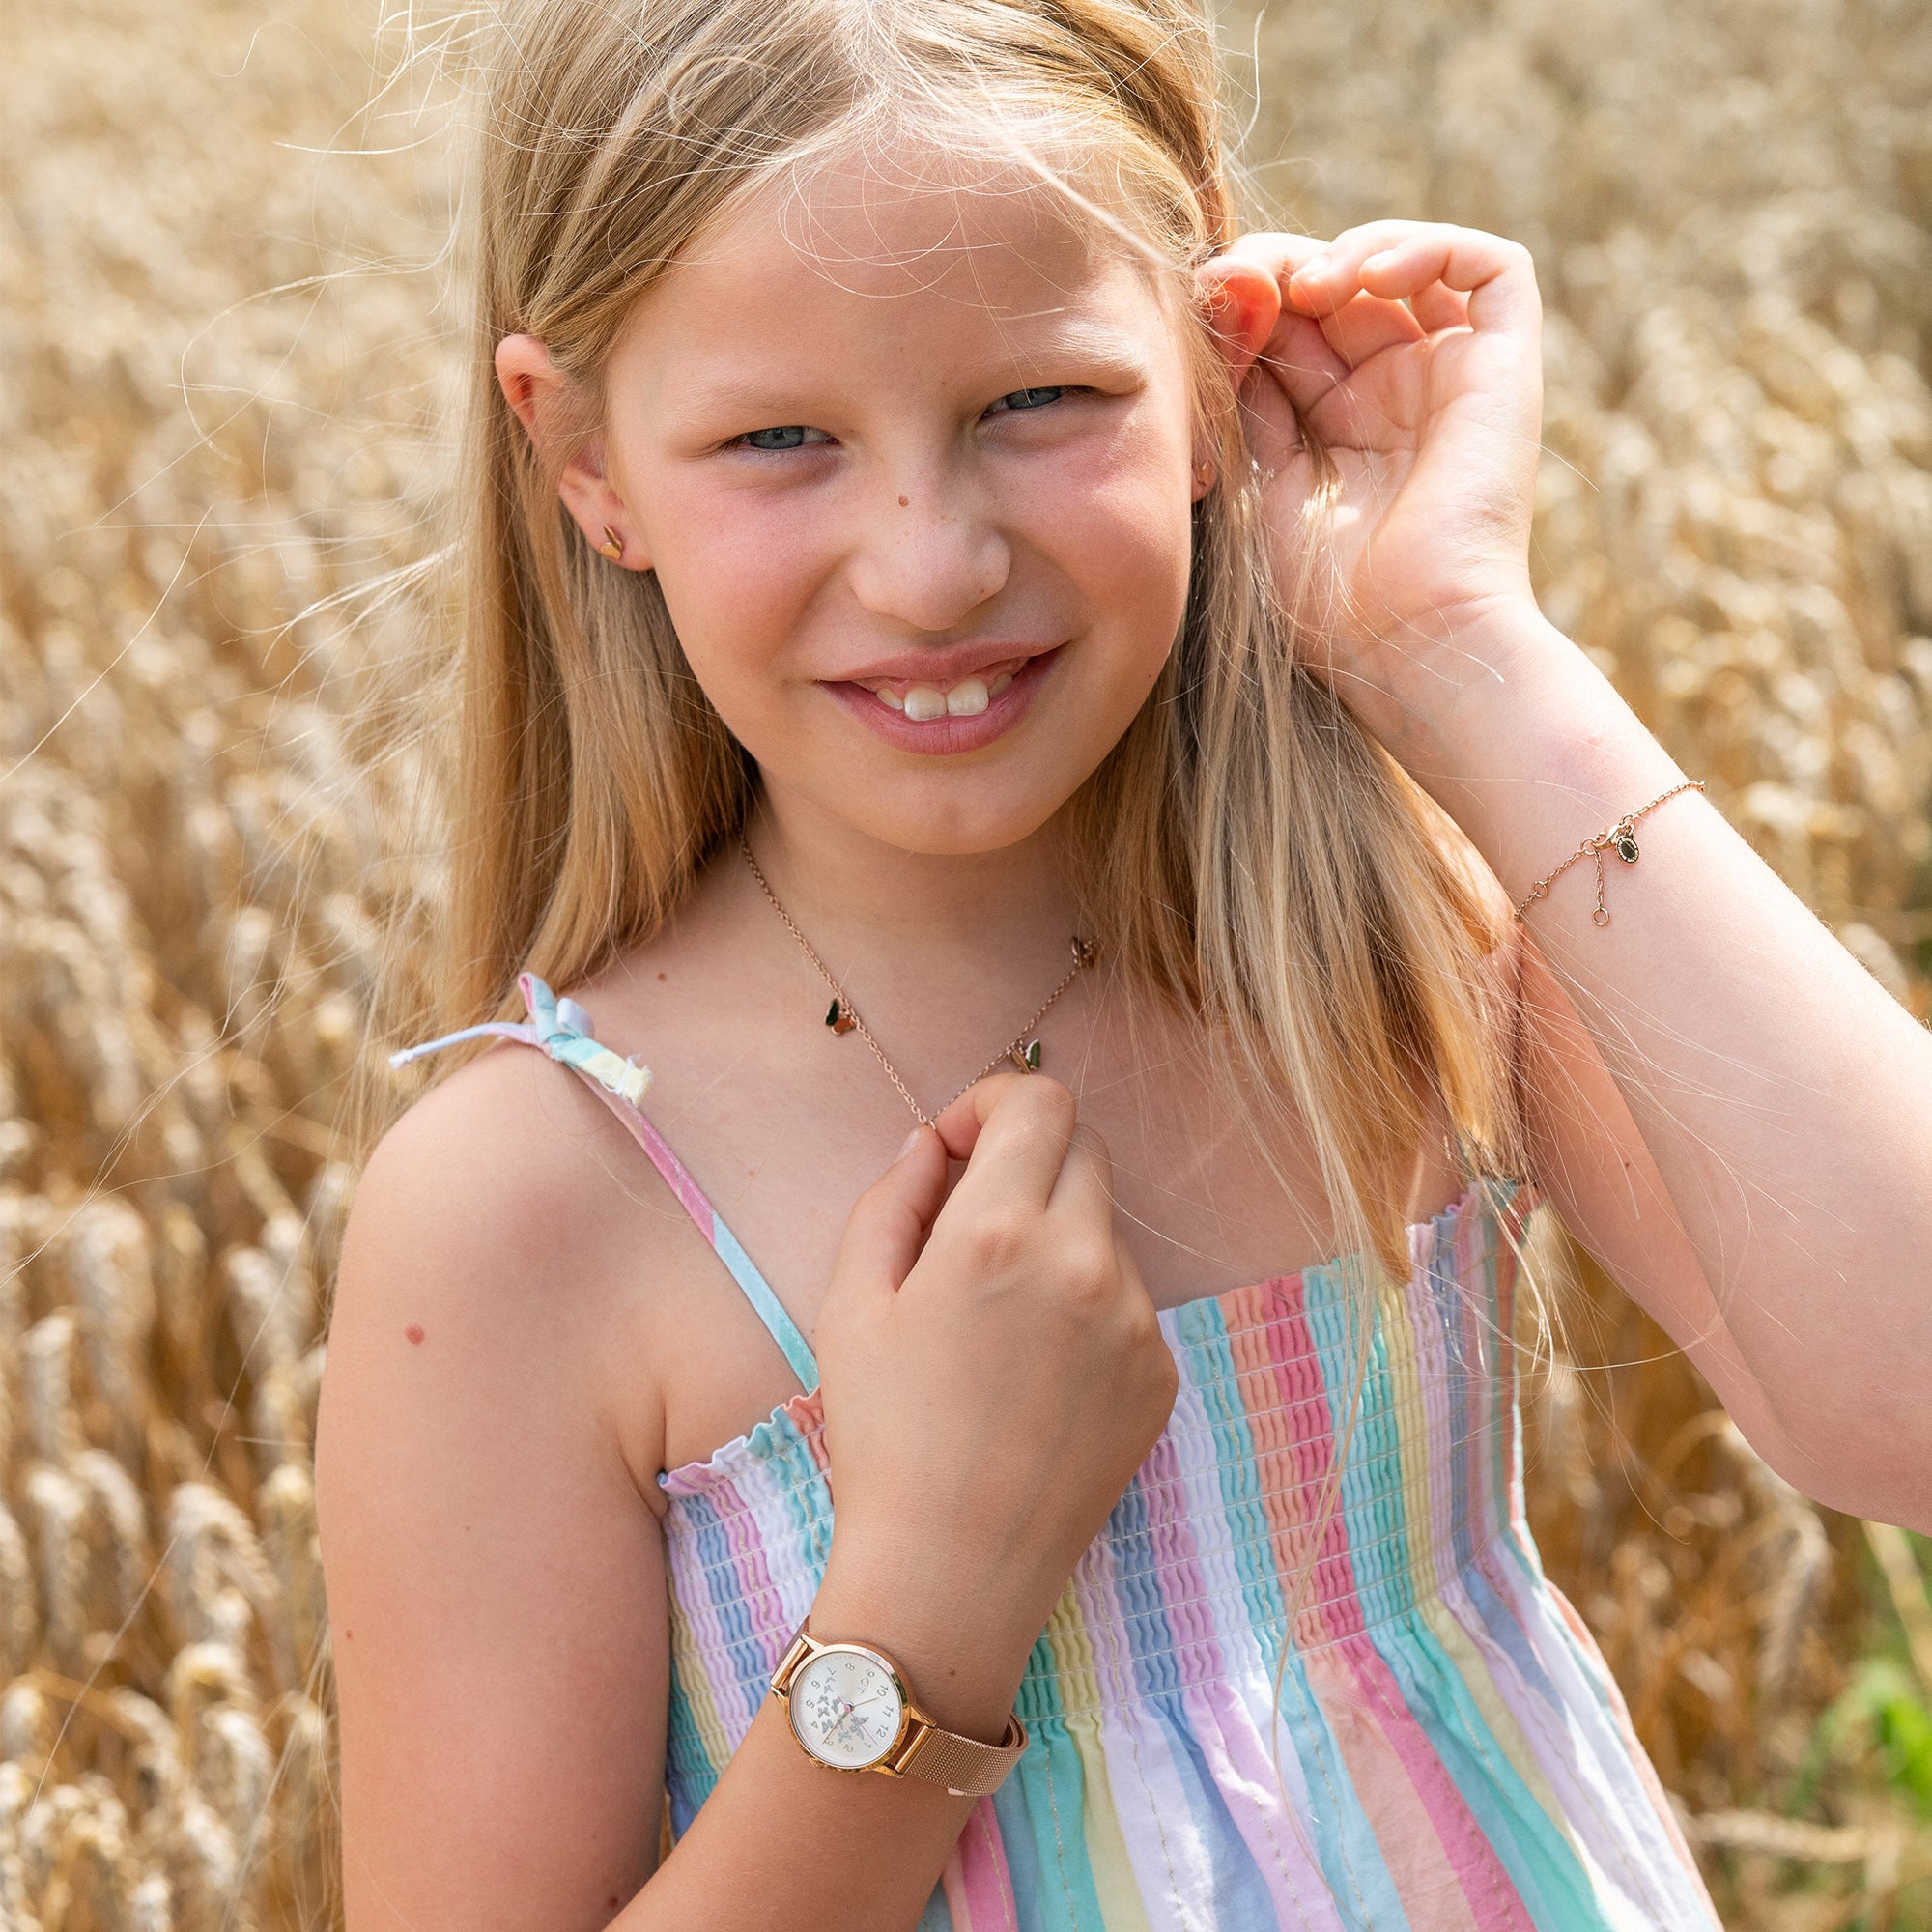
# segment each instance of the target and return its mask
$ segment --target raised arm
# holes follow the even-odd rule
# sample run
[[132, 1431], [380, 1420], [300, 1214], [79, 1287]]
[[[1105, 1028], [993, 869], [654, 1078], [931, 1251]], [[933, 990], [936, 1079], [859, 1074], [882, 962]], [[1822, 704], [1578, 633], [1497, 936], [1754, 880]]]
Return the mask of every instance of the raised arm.
[[[1583, 859], [1528, 908], [1520, 980], [1527, 1014], [1525, 1071], [1543, 1178], [1566, 1220], [1689, 1350], [1767, 1459], [1812, 1495], [1846, 1510], [1932, 1528], [1932, 1035], [1889, 997], [1697, 790], [1687, 790], [1640, 820], [1634, 864], [1605, 854], [1605, 923], [1597, 923], [1595, 864]], [[1308, 423], [1336, 462], [1341, 491], [1323, 541], [1332, 617], [1321, 675], [1470, 836], [1517, 904], [1573, 850], [1687, 778], [1588, 657], [1540, 615], [1529, 587], [1527, 551], [1540, 422], [1540, 306], [1528, 253], [1492, 236], [1431, 224], [1378, 221], [1336, 239], [1253, 236], [1204, 272], [1236, 373], [1284, 555], [1299, 552], [1313, 473], [1298, 428]]]
[[[1527, 914], [1521, 982], [1529, 1027], [1525, 1067], [1541, 1173], [1566, 1219], [1690, 1351], [1762, 1454], [1806, 1492], [1846, 1511], [1932, 1529], [1932, 1036], [1892, 999], [1698, 791], [1673, 797], [1637, 825], [1638, 862], [1606, 861], [1605, 924], [1595, 923], [1594, 866], [1577, 865]], [[1471, 681], [1431, 724], [1411, 766], [1460, 820], [1517, 902], [1573, 848], [1685, 776], [1592, 664], [1548, 625], [1521, 618], [1480, 645], [1515, 689]]]

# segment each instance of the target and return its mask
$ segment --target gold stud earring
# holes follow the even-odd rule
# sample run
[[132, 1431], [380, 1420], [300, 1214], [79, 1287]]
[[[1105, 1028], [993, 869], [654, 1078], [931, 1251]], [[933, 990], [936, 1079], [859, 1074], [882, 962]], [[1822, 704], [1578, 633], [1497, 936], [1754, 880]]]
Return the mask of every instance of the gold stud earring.
[[603, 526], [605, 542], [596, 547], [600, 554], [613, 562], [621, 561], [625, 548], [623, 539], [609, 526]]

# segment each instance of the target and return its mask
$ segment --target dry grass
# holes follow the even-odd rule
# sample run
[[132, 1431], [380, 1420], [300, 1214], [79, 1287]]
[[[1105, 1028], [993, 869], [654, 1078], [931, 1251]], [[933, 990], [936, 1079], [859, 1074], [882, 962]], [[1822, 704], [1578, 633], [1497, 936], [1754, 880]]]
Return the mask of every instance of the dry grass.
[[[451, 327], [421, 260], [447, 222], [445, 155], [405, 115], [355, 122], [370, 88], [370, 18], [302, 0], [274, 14], [218, 0], [22, 0], [10, 17], [16, 81], [0, 133], [0, 1926], [86, 1929], [323, 1924], [330, 1918], [329, 1702], [309, 1471], [322, 1312], [350, 1181], [331, 1126], [371, 1009], [376, 922], [437, 884], [410, 855], [411, 743], [363, 671], [410, 646], [406, 603], [355, 614], [324, 601], [416, 556], [448, 454]], [[1485, 222], [1535, 245], [1551, 303], [1549, 425], [1538, 559], [1548, 608], [1600, 653], [1689, 768], [1883, 979], [1924, 1014], [1932, 952], [1932, 409], [1927, 393], [1928, 39], [1907, 7], [1530, 0], [1493, 10], [1316, 2], [1272, 14], [1257, 41], [1268, 94], [1255, 152], [1314, 157], [1265, 176], [1314, 224], [1400, 208]], [[1531, 1424], [1532, 1504], [1550, 1566], [1598, 1631], [1738, 1926], [1924, 1925], [1932, 1779], [1932, 1619], [1912, 1545], [1815, 1512], [1756, 1463], [1688, 1369], [1606, 1285], [1585, 1281]], [[352, 161], [303, 152], [346, 143], [387, 151]]]

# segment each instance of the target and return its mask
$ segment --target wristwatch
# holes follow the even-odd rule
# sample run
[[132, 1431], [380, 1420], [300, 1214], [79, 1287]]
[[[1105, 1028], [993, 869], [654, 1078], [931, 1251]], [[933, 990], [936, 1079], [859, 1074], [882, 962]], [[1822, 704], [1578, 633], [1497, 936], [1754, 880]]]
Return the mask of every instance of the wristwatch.
[[898, 1667], [885, 1652], [868, 1643], [817, 1641], [803, 1621], [771, 1678], [770, 1690], [786, 1708], [792, 1733], [807, 1754], [819, 1764], [838, 1771], [871, 1771], [896, 1777], [909, 1776], [943, 1786], [953, 1796], [984, 1796], [995, 1790], [1027, 1747], [1027, 1730], [1015, 1715], [1009, 1715], [1001, 1744], [990, 1745], [942, 1729], [912, 1701]]

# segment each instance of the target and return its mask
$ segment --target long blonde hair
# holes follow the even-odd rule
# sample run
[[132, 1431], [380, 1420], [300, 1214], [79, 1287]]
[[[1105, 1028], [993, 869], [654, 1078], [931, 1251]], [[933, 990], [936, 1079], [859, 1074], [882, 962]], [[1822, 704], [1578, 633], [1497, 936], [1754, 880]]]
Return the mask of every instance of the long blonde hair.
[[[557, 474], [598, 422], [601, 367], [633, 304], [709, 223], [785, 171], [908, 128], [925, 142], [1021, 162], [1165, 281], [1186, 328], [1201, 424], [1222, 478], [1197, 508], [1190, 593], [1178, 642], [1139, 715], [1064, 814], [1087, 919], [1124, 968], [1197, 1017], [1243, 1106], [1305, 1125], [1350, 1252], [1406, 1274], [1406, 1198], [1435, 1101], [1471, 1160], [1511, 1169], [1520, 1144], [1495, 1001], [1478, 962], [1497, 934], [1467, 842], [1308, 667], [1321, 634], [1308, 617], [1319, 532], [1311, 526], [1299, 582], [1277, 586], [1231, 384], [1193, 286], [1193, 269], [1239, 233], [1211, 33], [1189, 0], [521, 0], [502, 14], [468, 206], [474, 309], [457, 547], [465, 575], [458, 640], [434, 715], [447, 718], [448, 893], [430, 932], [431, 1027], [516, 1015], [520, 968], [566, 988], [660, 927], [746, 813], [757, 774], [692, 675], [653, 575], [604, 568], [558, 500]], [[493, 367], [496, 343], [515, 331], [538, 336], [572, 383], [578, 417], [539, 452], [504, 402]]]

